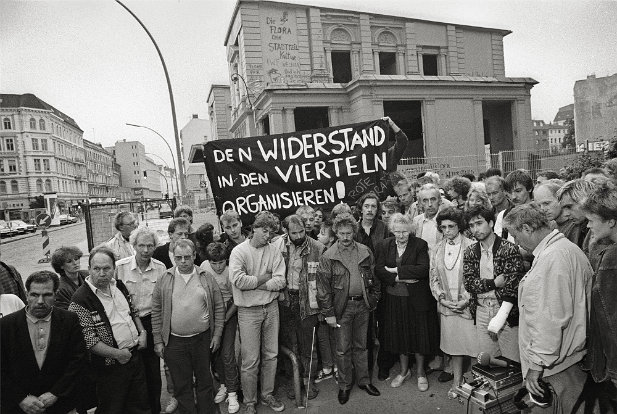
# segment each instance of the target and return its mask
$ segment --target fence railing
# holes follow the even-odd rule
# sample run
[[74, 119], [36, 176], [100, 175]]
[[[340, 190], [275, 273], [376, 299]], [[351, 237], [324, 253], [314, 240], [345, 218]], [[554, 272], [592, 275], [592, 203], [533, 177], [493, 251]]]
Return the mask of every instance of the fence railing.
[[447, 156], [441, 157], [408, 158], [400, 160], [398, 170], [409, 177], [415, 177], [419, 172], [432, 171], [437, 173], [442, 177], [447, 178], [457, 175], [469, 173], [476, 175], [492, 167], [501, 169], [504, 175], [516, 169], [527, 169], [535, 179], [538, 173], [549, 170], [558, 171], [570, 164], [581, 154], [574, 149], [552, 149], [531, 151], [523, 150], [502, 151], [498, 153], [487, 154], [483, 157], [476, 155]]

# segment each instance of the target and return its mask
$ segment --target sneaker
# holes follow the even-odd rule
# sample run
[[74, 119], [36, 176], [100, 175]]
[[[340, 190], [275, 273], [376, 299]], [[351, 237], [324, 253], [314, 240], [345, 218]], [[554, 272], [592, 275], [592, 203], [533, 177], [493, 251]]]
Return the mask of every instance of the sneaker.
[[398, 374], [392, 381], [390, 385], [391, 387], [396, 388], [400, 387], [404, 382], [405, 380], [409, 378], [411, 374], [411, 370], [407, 370], [407, 373], [404, 375]]
[[266, 396], [262, 396], [261, 401], [262, 404], [269, 407], [273, 410], [277, 412], [281, 412], [281, 411], [285, 410], [285, 405], [275, 397], [271, 394], [270, 394]]
[[240, 406], [238, 401], [237, 394], [234, 392], [230, 392], [227, 398], [228, 406], [228, 413], [230, 414], [234, 414], [238, 412], [240, 408]]
[[245, 414], [256, 414], [256, 409], [254, 405], [252, 404], [247, 404], [245, 410]]
[[315, 383], [319, 383], [323, 381], [334, 377], [334, 371], [332, 368], [329, 372], [323, 369], [321, 370], [320, 370], [316, 378], [315, 379]]
[[427, 377], [423, 376], [419, 377], [418, 376], [417, 383], [418, 389], [422, 392], [424, 392], [428, 390], [429, 389], [429, 385]]
[[218, 404], [224, 401], [227, 397], [227, 389], [225, 385], [223, 384], [222, 383], [214, 399], [214, 401], [217, 405]]
[[169, 401], [166, 407], [164, 412], [167, 413], [172, 413], [177, 409], [178, 405], [178, 401], [172, 396]]

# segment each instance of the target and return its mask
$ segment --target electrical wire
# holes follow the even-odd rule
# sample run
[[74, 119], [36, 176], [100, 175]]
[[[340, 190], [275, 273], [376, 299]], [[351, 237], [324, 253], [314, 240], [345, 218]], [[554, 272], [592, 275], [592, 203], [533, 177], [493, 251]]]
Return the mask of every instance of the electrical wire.
[[496, 399], [498, 404], [500, 414], [504, 414], [502, 408], [499, 398], [499, 394], [496, 388], [489, 383], [489, 387], [495, 392]]

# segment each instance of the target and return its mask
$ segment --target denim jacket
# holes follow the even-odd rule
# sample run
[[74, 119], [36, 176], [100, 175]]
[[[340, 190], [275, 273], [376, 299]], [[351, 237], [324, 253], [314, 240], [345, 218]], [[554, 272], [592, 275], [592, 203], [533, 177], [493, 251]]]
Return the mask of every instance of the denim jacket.
[[600, 382], [610, 379], [617, 380], [617, 303], [615, 299], [617, 295], [617, 245], [610, 245], [600, 255], [600, 261], [592, 283], [591, 297], [590, 327], [588, 331], [588, 348], [585, 365], [590, 370], [594, 380]]
[[[339, 252], [338, 242], [333, 245], [322, 255], [317, 273], [317, 300], [321, 313], [326, 317], [335, 316], [340, 319], [346, 306], [348, 298], [350, 281], [350, 271], [345, 265]], [[364, 301], [369, 309], [374, 310], [380, 297], [381, 292], [379, 279], [375, 275], [375, 262], [374, 257], [369, 248], [362, 244], [354, 242], [359, 252], [359, 267], [363, 282], [362, 286]]]
[[[325, 250], [325, 246], [321, 243], [307, 236], [305, 241], [301, 248], [300, 255], [302, 258], [302, 267], [299, 279], [299, 290], [300, 312], [301, 319], [319, 313], [319, 309], [316, 298], [317, 292], [317, 285], [316, 276], [320, 258]], [[273, 243], [279, 243], [281, 252], [285, 262], [286, 270], [286, 279], [288, 276], [291, 241], [286, 233]], [[283, 292], [284, 297], [283, 306], [289, 306], [289, 294], [286, 287]]]

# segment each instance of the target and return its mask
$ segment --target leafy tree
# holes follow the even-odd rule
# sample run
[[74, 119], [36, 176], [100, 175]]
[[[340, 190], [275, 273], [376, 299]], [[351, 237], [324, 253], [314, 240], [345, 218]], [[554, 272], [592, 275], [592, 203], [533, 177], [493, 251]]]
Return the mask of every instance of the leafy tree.
[[604, 161], [604, 157], [599, 153], [578, 153], [576, 157], [571, 164], [563, 168], [560, 173], [564, 179], [569, 180], [577, 179], [581, 177], [582, 172], [590, 168], [602, 167]]
[[576, 146], [575, 132], [574, 119], [567, 119], [564, 125], [567, 126], [567, 131], [563, 138], [562, 144], [562, 148], [567, 149], [574, 149]]

